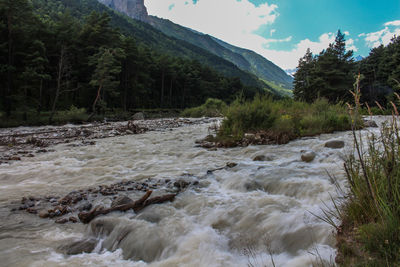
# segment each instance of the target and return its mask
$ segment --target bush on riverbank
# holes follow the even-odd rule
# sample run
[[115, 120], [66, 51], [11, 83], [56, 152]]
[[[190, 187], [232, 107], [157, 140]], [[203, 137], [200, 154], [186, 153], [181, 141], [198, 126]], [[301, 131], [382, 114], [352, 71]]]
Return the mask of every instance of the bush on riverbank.
[[356, 156], [352, 155], [346, 160], [345, 165], [350, 192], [339, 213], [342, 224], [338, 232], [338, 253], [337, 262], [345, 266], [400, 266], [400, 132], [396, 119], [390, 123], [383, 126], [379, 136], [371, 135], [368, 139], [368, 146], [364, 154], [361, 141], [355, 134], [354, 137], [356, 144]]
[[227, 108], [227, 107], [226, 103], [221, 100], [212, 98], [208, 98], [204, 104], [198, 107], [190, 108], [184, 110], [181, 114], [184, 117], [191, 117], [195, 118], [204, 117], [222, 117]]
[[[229, 106], [225, 114], [226, 118], [222, 123], [217, 135], [216, 140], [239, 140], [243, 138], [246, 133], [261, 133], [272, 141], [279, 144], [286, 143], [296, 138], [306, 136], [311, 136], [323, 133], [330, 133], [334, 131], [351, 130], [351, 120], [346, 107], [342, 104], [330, 105], [326, 99], [319, 99], [311, 104], [296, 101], [288, 99], [277, 101], [267, 97], [257, 96], [251, 101], [243, 101], [239, 98]], [[357, 125], [361, 125], [361, 119], [357, 118]]]

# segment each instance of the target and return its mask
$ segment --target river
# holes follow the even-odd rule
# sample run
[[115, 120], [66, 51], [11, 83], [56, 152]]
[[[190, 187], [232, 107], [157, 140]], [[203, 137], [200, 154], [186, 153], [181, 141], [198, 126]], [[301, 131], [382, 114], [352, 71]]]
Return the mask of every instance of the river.
[[[25, 158], [21, 161], [0, 165], [0, 266], [248, 266], [273, 266], [272, 260], [276, 266], [310, 266], [321, 259], [331, 263], [335, 259], [335, 240], [333, 228], [312, 214], [321, 215], [324, 205], [331, 206], [331, 197], [337, 197], [336, 188], [327, 173], [336, 177], [339, 184], [345, 185], [343, 157], [352, 151], [352, 132], [340, 132], [296, 140], [284, 145], [252, 146], [243, 148], [221, 149], [214, 151], [196, 147], [195, 140], [206, 137], [210, 123], [145, 133], [97, 140], [96, 145], [75, 147], [65, 144], [55, 146], [53, 152], [38, 154], [33, 158]], [[89, 225], [68, 223], [63, 226], [21, 211], [10, 211], [10, 203], [20, 201], [22, 196], [55, 194], [62, 195], [74, 190], [104, 184], [111, 184], [122, 180], [165, 179], [177, 179], [183, 175], [198, 177], [200, 186], [185, 191], [177, 196], [174, 202], [150, 206], [138, 214], [116, 212], [98, 218]], [[98, 243], [94, 252], [70, 256], [65, 255], [56, 248], [66, 243], [87, 237], [95, 237]], [[331, 149], [323, 146], [327, 140], [342, 139], [346, 144], [343, 149]], [[318, 155], [310, 164], [300, 160], [301, 150], [312, 150]], [[225, 166], [228, 162], [236, 162], [237, 166], [208, 173], [206, 171]], [[266, 161], [253, 161], [254, 156], [265, 155]], [[122, 231], [127, 237], [121, 241], [117, 240]], [[363, 134], [379, 130], [369, 127]]]

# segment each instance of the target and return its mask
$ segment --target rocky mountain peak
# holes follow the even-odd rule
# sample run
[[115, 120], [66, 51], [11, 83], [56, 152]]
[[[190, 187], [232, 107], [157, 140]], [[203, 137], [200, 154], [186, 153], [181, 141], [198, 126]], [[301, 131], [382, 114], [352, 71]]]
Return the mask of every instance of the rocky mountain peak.
[[130, 17], [139, 20], [146, 22], [148, 21], [148, 16], [147, 9], [144, 4], [144, 0], [97, 0], [101, 3], [115, 10], [125, 14]]

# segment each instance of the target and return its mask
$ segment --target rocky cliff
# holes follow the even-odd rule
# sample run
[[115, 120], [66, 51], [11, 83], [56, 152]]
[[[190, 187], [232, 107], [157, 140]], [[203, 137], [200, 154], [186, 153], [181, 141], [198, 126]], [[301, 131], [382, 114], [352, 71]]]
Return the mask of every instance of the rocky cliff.
[[132, 18], [146, 22], [148, 22], [148, 15], [147, 10], [144, 4], [144, 0], [98, 0], [98, 1], [111, 8], [122, 13], [123, 13]]

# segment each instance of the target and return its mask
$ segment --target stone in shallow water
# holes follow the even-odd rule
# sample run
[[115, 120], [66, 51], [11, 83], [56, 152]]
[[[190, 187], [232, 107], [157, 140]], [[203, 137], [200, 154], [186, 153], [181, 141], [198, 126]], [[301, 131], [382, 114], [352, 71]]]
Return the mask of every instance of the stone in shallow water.
[[114, 200], [113, 201], [111, 205], [111, 207], [114, 207], [127, 204], [130, 203], [134, 202], [133, 201], [132, 199], [126, 196], [119, 196]]
[[345, 145], [344, 141], [340, 140], [332, 140], [330, 141], [329, 141], [325, 143], [325, 147], [336, 149], [343, 148]]
[[40, 218], [48, 218], [49, 216], [49, 212], [47, 210], [43, 210], [41, 211], [40, 211], [38, 215], [39, 215]]
[[301, 155], [301, 160], [305, 162], [309, 162], [313, 161], [316, 156], [316, 153], [312, 151], [304, 151]]
[[370, 127], [377, 128], [378, 126], [376, 122], [372, 120], [367, 120], [365, 121], [364, 122], [364, 126], [366, 127]]
[[96, 239], [91, 238], [91, 239], [76, 241], [61, 247], [61, 249], [65, 254], [70, 255], [75, 255], [83, 253], [89, 253], [93, 251], [95, 247], [97, 242]]

